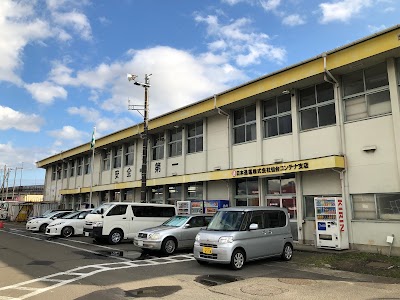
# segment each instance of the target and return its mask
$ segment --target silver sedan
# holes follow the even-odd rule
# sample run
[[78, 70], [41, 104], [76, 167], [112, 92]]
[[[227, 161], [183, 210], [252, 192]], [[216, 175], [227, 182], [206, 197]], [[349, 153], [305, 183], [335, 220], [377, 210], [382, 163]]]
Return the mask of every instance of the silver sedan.
[[134, 245], [143, 249], [155, 250], [159, 250], [168, 255], [172, 254], [178, 249], [193, 248], [196, 235], [202, 228], [206, 228], [213, 216], [208, 215], [176, 215], [159, 226], [142, 230], [138, 234], [137, 238], [134, 238]]

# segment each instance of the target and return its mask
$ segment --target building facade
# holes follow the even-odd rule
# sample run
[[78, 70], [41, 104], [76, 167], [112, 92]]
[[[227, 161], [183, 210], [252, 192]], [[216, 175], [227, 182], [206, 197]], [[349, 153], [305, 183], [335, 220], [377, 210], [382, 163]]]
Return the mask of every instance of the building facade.
[[[231, 206], [248, 205], [274, 205], [288, 208], [295, 238], [301, 243], [315, 244], [316, 236], [314, 197], [329, 196], [341, 197], [346, 207], [345, 224], [351, 248], [367, 251], [388, 251], [387, 236], [395, 234], [392, 253], [400, 255], [400, 241], [397, 237], [400, 219], [400, 27], [396, 26], [295, 65], [262, 77], [149, 121], [148, 168], [147, 172], [148, 202], [175, 204], [177, 200], [229, 200]], [[88, 202], [92, 191], [91, 202], [96, 206], [107, 201], [140, 201], [142, 154], [142, 123], [97, 139], [92, 171], [90, 144], [85, 144], [37, 162], [37, 166], [46, 169], [45, 188], [45, 201], [57, 200], [70, 209]], [[169, 101], [174, 101], [172, 91]]]

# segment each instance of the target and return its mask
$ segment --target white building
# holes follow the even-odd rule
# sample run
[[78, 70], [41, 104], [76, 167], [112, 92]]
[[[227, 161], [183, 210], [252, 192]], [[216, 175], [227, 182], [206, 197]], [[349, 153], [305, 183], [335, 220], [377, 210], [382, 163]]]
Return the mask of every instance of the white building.
[[[400, 255], [400, 155], [400, 25], [300, 63], [267, 75], [196, 103], [150, 120], [149, 125], [148, 169], [147, 174], [148, 198], [150, 202], [173, 203], [177, 200], [229, 200], [231, 205], [277, 205], [287, 207], [291, 216], [293, 232], [300, 243], [315, 243], [315, 229], [314, 196], [342, 196], [346, 205], [346, 224], [351, 248], [369, 251], [388, 251], [387, 236], [395, 234], [392, 253]], [[88, 143], [37, 162], [37, 166], [46, 169], [45, 188], [45, 201], [57, 199], [67, 207], [77, 207], [89, 201], [91, 174], [93, 176], [92, 201], [95, 206], [108, 201], [140, 201], [142, 154], [142, 123], [98, 139], [96, 145], [93, 174], [91, 172], [91, 151]]]

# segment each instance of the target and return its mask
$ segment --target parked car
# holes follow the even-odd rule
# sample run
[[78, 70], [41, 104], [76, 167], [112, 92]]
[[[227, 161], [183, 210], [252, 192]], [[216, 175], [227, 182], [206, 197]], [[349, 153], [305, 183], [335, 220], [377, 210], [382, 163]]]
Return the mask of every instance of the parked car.
[[42, 215], [38, 216], [33, 216], [29, 217], [27, 221], [29, 221], [36, 218], [41, 218], [45, 217], [50, 214], [54, 212], [61, 211], [67, 211], [71, 212], [75, 210], [72, 209], [48, 209], [50, 210], [46, 210]]
[[202, 264], [211, 263], [215, 263], [230, 264], [233, 269], [237, 270], [242, 268], [245, 262], [274, 256], [280, 256], [285, 260], [291, 260], [293, 253], [293, 240], [289, 220], [288, 213], [285, 208], [271, 207], [234, 207], [220, 209], [214, 216], [206, 229], [199, 232], [195, 238], [194, 249], [194, 256], [198, 263]]
[[107, 241], [111, 244], [116, 244], [120, 242], [124, 239], [132, 239], [137, 236], [138, 232], [142, 229], [160, 225], [171, 217], [177, 214], [175, 205], [148, 203], [126, 202], [110, 202], [105, 203], [93, 210], [87, 215], [84, 227], [84, 232], [85, 236], [92, 236], [98, 242]]
[[85, 223], [85, 218], [87, 214], [89, 214], [92, 209], [86, 209], [84, 210], [77, 211], [66, 215], [53, 221], [47, 226], [46, 231], [46, 235], [52, 236], [56, 236], [69, 237], [73, 235], [78, 235], [83, 234], [83, 227]]
[[45, 232], [47, 225], [57, 218], [59, 218], [63, 216], [71, 213], [72, 212], [68, 210], [66, 211], [57, 211], [50, 213], [45, 216], [37, 218], [31, 220], [26, 223], [26, 228], [27, 230], [34, 231]]
[[166, 254], [172, 254], [178, 249], [193, 248], [194, 241], [197, 234], [201, 229], [206, 227], [212, 218], [212, 216], [206, 215], [176, 215], [159, 226], [142, 230], [138, 233], [138, 237], [134, 239], [134, 245], [143, 249], [156, 250], [160, 250]]

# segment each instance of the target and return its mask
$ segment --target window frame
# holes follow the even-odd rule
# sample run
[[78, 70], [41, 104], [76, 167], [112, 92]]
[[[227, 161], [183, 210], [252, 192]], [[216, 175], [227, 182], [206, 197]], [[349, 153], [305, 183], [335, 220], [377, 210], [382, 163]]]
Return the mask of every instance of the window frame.
[[[363, 194], [354, 194], [350, 195], [351, 199], [351, 203], [352, 215], [353, 220], [362, 221], [370, 221], [372, 220], [377, 221], [394, 222], [398, 222], [400, 221], [400, 193], [365, 193]], [[355, 207], [354, 196], [363, 196], [365, 195], [371, 197], [372, 195], [373, 199], [373, 202], [374, 206], [373, 210], [369, 211], [375, 213], [375, 218], [369, 218], [357, 217], [356, 214]], [[399, 201], [398, 205], [396, 202], [396, 209], [398, 210], [398, 213], [386, 214], [388, 213], [385, 214], [381, 212], [380, 201], [379, 196], [390, 196], [393, 195], [398, 195], [399, 199], [395, 202]], [[398, 218], [389, 218], [394, 215]], [[389, 216], [385, 218], [381, 215], [388, 216]]]
[[78, 157], [77, 160], [77, 176], [81, 176], [82, 174], [83, 159], [82, 157]]
[[[291, 95], [290, 93], [288, 94], [282, 95], [271, 98], [268, 99], [263, 101], [263, 138], [270, 138], [287, 134], [291, 134], [293, 130], [292, 120], [292, 116], [291, 107], [292, 109], [291, 100]], [[280, 133], [280, 119], [290, 116], [290, 132]], [[266, 128], [266, 123], [271, 120], [273, 120], [276, 119], [276, 122], [277, 134], [268, 136], [268, 134]], [[287, 98], [285, 97], [289, 97], [289, 106], [290, 106], [289, 110], [283, 112], [279, 112], [279, 100], [282, 99]], [[268, 101], [274, 101], [276, 110], [275, 114], [266, 116], [265, 106]]]
[[103, 152], [102, 163], [102, 171], [109, 171], [111, 168], [111, 150], [108, 149]]
[[[233, 111], [233, 124], [232, 126], [234, 139], [233, 137], [234, 144], [239, 144], [254, 141], [257, 139], [257, 128], [256, 124], [257, 118], [257, 113], [256, 104], [253, 104], [237, 109]], [[243, 128], [244, 128], [244, 140], [242, 141], [237, 141], [236, 138], [236, 131]], [[236, 123], [235, 114], [235, 113], [240, 111], [243, 110], [243, 122], [239, 123]], [[251, 107], [251, 111], [254, 107], [254, 116], [255, 114], [254, 120], [247, 120], [247, 116], [248, 110], [249, 112]], [[250, 133], [253, 126], [254, 128], [255, 126], [255, 131], [254, 138], [251, 138], [253, 139], [247, 137], [248, 127], [250, 127]]]
[[[300, 130], [303, 131], [311, 130], [336, 125], [336, 108], [335, 99], [334, 88], [333, 84], [326, 82], [322, 82], [324, 83], [315, 84], [305, 88], [299, 89], [298, 106]], [[333, 123], [321, 125], [320, 113], [320, 109], [329, 106], [333, 106], [335, 111], [334, 117], [335, 121]], [[318, 87], [324, 85], [328, 85], [329, 83], [332, 87], [333, 98], [329, 100], [318, 102]], [[302, 117], [304, 112], [304, 114], [313, 110], [315, 110], [316, 118], [316, 126], [314, 127], [304, 128], [303, 119]], [[314, 93], [314, 98], [315, 102], [306, 106], [302, 106], [301, 100], [302, 102], [301, 92], [313, 87]]]
[[91, 156], [87, 155], [89, 156], [85, 156], [84, 161], [84, 174], [86, 175], [90, 174], [91, 170], [91, 158], [92, 160]]
[[157, 133], [159, 134], [154, 134], [152, 138], [152, 160], [159, 160], [164, 159], [164, 146], [165, 142], [164, 133]]
[[[342, 97], [345, 122], [349, 122], [361, 120], [390, 114], [392, 113], [391, 100], [389, 85], [389, 79], [387, 63], [386, 62], [382, 62], [372, 66], [358, 70], [342, 75], [341, 80], [341, 89]], [[367, 82], [366, 71], [367, 71], [379, 66], [380, 65], [386, 65], [386, 71], [387, 85], [385, 85], [369, 89], [367, 87]], [[381, 93], [387, 91], [389, 94], [389, 101], [390, 111], [385, 112], [376, 114], [371, 114], [370, 109], [371, 104], [370, 103], [368, 97], [375, 94]], [[354, 93], [353, 94], [345, 95], [345, 90], [346, 86], [345, 81], [345, 77], [360, 71], [362, 72], [363, 87], [363, 91]], [[365, 109], [365, 117], [353, 118], [349, 119], [348, 114], [347, 115], [348, 110], [346, 105], [353, 100], [361, 99], [363, 98], [362, 104], [364, 105]]]
[[122, 159], [123, 147], [124, 146], [120, 145], [113, 148], [113, 169], [120, 168], [121, 168], [122, 164]]
[[[203, 151], [203, 139], [204, 133], [203, 124], [203, 120], [201, 120], [188, 125], [187, 126], [187, 154], [201, 152]], [[194, 151], [191, 151], [190, 145], [193, 141], [194, 143]], [[194, 128], [194, 135], [191, 135], [191, 129], [192, 125]], [[201, 128], [201, 132], [202, 133], [198, 133], [200, 129], [197, 128]]]
[[124, 156], [124, 166], [133, 166], [134, 164], [134, 148], [135, 144], [133, 143], [129, 144], [125, 144], [124, 147], [125, 151]]
[[168, 156], [171, 157], [181, 156], [182, 154], [182, 144], [183, 136], [182, 127], [177, 127], [179, 128], [174, 128], [168, 131]]

